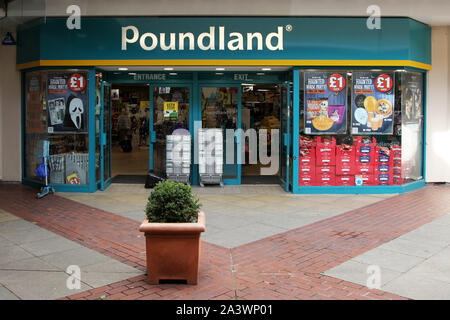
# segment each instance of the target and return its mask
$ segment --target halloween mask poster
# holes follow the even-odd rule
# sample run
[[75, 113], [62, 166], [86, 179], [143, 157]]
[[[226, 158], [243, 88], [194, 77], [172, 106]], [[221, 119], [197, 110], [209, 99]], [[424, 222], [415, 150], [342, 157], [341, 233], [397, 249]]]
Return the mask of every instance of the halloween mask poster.
[[341, 134], [346, 133], [347, 121], [347, 109], [346, 104], [347, 96], [346, 73], [322, 72], [305, 72], [305, 130], [305, 134], [331, 134], [329, 133]]
[[87, 72], [49, 72], [47, 79], [47, 95], [48, 133], [68, 132], [81, 133], [86, 133], [88, 128], [88, 76]]

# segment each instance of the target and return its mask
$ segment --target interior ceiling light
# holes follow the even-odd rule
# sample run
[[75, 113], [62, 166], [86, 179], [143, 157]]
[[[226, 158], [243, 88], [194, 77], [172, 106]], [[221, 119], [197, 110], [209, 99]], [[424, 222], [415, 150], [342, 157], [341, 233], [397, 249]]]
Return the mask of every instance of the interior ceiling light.
[[272, 69], [270, 68], [262, 68], [263, 71], [269, 71]]
[[175, 69], [172, 67], [165, 67], [164, 70], [170, 71]]
[[136, 75], [136, 73], [132, 72], [127, 73], [130, 75]]
[[224, 73], [217, 72], [214, 74], [219, 75], [223, 75]]
[[169, 73], [169, 75], [176, 75], [178, 74], [174, 72], [170, 72], [172, 73]]
[[129, 69], [124, 67], [119, 67], [118, 70], [121, 71], [126, 71]]
[[224, 68], [219, 67], [221, 68], [216, 68], [217, 71], [223, 71], [226, 69]]
[[264, 75], [264, 73], [258, 72], [257, 75]]

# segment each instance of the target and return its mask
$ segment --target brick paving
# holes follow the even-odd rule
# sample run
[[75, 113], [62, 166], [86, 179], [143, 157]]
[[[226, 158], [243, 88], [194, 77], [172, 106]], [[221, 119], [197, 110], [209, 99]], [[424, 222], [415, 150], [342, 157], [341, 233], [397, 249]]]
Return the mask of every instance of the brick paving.
[[[430, 185], [419, 190], [397, 196], [296, 229], [254, 242], [230, 249], [203, 242], [198, 285], [194, 286], [178, 284], [148, 285], [144, 275], [77, 294], [63, 299], [226, 299], [379, 299], [406, 299], [396, 295], [320, 274], [354, 257], [415, 229], [447, 213], [450, 207], [450, 187]], [[0, 208], [87, 247], [141, 270], [145, 270], [145, 238], [138, 230], [139, 222], [53, 195], [39, 200], [35, 200], [35, 190], [19, 185], [0, 185]]]

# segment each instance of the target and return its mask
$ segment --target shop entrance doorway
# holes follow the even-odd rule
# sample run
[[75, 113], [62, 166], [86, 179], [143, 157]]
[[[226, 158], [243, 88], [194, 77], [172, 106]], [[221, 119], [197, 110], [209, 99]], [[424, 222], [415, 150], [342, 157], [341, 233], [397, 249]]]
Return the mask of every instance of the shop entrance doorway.
[[111, 138], [112, 140], [111, 146], [112, 152], [111, 158], [112, 172], [112, 182], [117, 183], [144, 183], [147, 172], [149, 168], [149, 121], [150, 109], [149, 86], [145, 84], [118, 84], [114, 83], [111, 90], [112, 102], [111, 118], [112, 126]]
[[[242, 166], [242, 184], [278, 184], [280, 177], [279, 165], [273, 170], [268, 170], [271, 164], [265, 164], [266, 161], [261, 157], [260, 151], [263, 143], [267, 143], [267, 159], [270, 159], [272, 155], [277, 156], [280, 143], [280, 113], [281, 107], [280, 86], [276, 84], [242, 84], [242, 127], [245, 132], [250, 129], [256, 139], [256, 147], [252, 154], [250, 138], [245, 145], [245, 160]], [[278, 139], [275, 144], [272, 144], [272, 134], [274, 139]], [[267, 171], [262, 171], [264, 167]]]

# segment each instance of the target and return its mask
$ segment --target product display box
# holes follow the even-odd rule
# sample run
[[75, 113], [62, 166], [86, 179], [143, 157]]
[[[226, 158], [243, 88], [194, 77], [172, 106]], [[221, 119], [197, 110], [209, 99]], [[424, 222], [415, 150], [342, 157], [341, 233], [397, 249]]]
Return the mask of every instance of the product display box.
[[321, 137], [317, 137], [316, 144], [316, 165], [319, 166], [332, 166], [336, 164], [336, 141], [334, 137], [333, 136], [332, 141], [326, 140], [322, 141]]
[[405, 180], [403, 174], [404, 170], [401, 160], [401, 146], [384, 147], [378, 146], [375, 138], [372, 138], [371, 142], [364, 141], [362, 137], [356, 137], [353, 142], [353, 145], [336, 145], [335, 137], [330, 140], [322, 140], [321, 136], [313, 140], [304, 137], [300, 137], [299, 176], [299, 186], [354, 186], [356, 185], [367, 186], [403, 184]]

